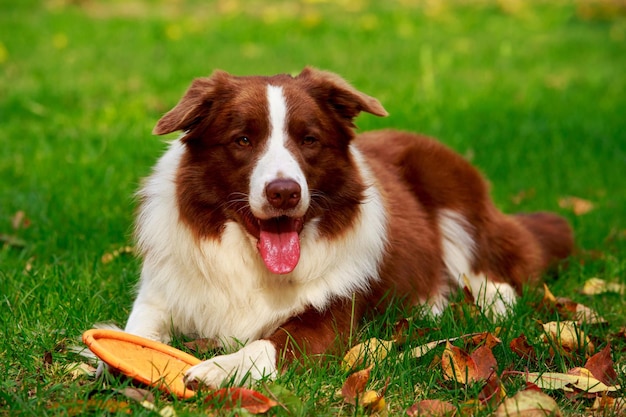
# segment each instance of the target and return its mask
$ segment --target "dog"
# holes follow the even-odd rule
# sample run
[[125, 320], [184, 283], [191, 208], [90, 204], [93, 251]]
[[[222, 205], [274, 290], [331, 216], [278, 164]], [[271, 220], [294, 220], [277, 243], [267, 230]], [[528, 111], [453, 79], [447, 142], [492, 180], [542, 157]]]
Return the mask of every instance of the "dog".
[[124, 331], [168, 344], [172, 334], [216, 339], [231, 353], [217, 356], [189, 369], [183, 378], [189, 386], [199, 383], [215, 388], [226, 383], [245, 384], [277, 376], [282, 366], [300, 357], [328, 352], [338, 339], [344, 339], [367, 313], [387, 308], [394, 300], [408, 306], [424, 304], [436, 315], [445, 308], [450, 291], [468, 284], [479, 305], [496, 315], [505, 314], [524, 284], [537, 281], [549, 266], [569, 256], [574, 240], [567, 220], [547, 212], [508, 216], [499, 211], [490, 200], [488, 186], [480, 173], [463, 158], [433, 139], [406, 132], [387, 130], [356, 134], [354, 120], [362, 111], [382, 117], [388, 114], [378, 100], [361, 92], [334, 73], [307, 67], [298, 76], [234, 76], [222, 71], [194, 80], [178, 104], [158, 121], [153, 133], [159, 136], [182, 130], [182, 136], [172, 142], [140, 189], [136, 229], [137, 244], [143, 263], [137, 296]]

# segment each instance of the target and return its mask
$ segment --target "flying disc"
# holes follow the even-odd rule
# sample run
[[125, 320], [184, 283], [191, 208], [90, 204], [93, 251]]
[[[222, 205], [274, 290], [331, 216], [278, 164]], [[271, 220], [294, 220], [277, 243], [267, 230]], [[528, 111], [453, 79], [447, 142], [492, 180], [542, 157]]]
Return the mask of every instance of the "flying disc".
[[187, 388], [182, 378], [187, 369], [201, 362], [198, 358], [165, 344], [120, 331], [104, 329], [92, 329], [83, 333], [83, 340], [92, 352], [106, 363], [126, 375], [140, 382], [157, 388], [182, 398], [191, 398], [196, 392]]

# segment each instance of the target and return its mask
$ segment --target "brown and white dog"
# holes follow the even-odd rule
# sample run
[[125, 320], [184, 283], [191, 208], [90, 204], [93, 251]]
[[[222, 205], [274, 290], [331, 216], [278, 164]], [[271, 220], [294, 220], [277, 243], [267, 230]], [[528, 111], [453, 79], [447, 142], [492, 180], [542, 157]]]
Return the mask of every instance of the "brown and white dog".
[[458, 155], [432, 139], [396, 131], [380, 131], [355, 135], [353, 120], [361, 111], [384, 117], [388, 114], [377, 100], [358, 91], [336, 74], [307, 68], [297, 76], [235, 77], [221, 71], [195, 81], [177, 105], [158, 122], [153, 133], [160, 135], [180, 130], [185, 133], [171, 144], [140, 191], [141, 202], [137, 222], [137, 239], [144, 262], [138, 292], [125, 331], [168, 343], [171, 333], [218, 339], [227, 348], [240, 350], [205, 361], [186, 372], [186, 382], [218, 386], [226, 381], [247, 382], [277, 375], [278, 365], [303, 354], [325, 353], [338, 338], [346, 338], [349, 331], [370, 309], [383, 309], [395, 298], [407, 304], [428, 303], [435, 314], [444, 309], [450, 289], [462, 285], [465, 274], [480, 305], [503, 314], [525, 282], [538, 279], [549, 264], [568, 256], [573, 246], [571, 230], [565, 220], [550, 213], [504, 216], [490, 200], [487, 186], [478, 171]]

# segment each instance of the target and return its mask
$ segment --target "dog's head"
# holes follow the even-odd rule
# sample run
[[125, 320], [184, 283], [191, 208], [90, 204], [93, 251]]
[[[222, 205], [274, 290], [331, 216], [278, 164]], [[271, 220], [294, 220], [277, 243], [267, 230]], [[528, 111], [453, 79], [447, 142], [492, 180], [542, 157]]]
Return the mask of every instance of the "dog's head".
[[388, 114], [377, 100], [358, 91], [337, 75], [306, 67], [298, 76], [280, 75], [269, 77], [236, 77], [217, 70], [210, 78], [196, 79], [177, 105], [160, 119], [153, 132], [160, 135], [180, 130], [185, 132], [181, 140], [187, 148], [176, 179], [181, 217], [199, 237], [218, 237], [226, 221], [236, 221], [258, 241], [258, 249], [268, 269], [275, 274], [291, 273], [300, 258], [299, 234], [308, 220], [318, 219], [320, 235], [340, 232], [349, 225], [361, 199], [364, 185], [355, 170], [349, 146], [354, 134], [353, 120], [362, 110], [382, 117]]

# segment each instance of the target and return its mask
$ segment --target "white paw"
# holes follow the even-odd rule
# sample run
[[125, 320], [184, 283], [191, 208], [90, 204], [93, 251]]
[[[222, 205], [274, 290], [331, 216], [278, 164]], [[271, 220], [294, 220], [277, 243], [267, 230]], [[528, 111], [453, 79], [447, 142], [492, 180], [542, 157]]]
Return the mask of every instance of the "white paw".
[[494, 319], [508, 315], [511, 309], [515, 304], [517, 300], [517, 294], [514, 288], [510, 285], [506, 283], [488, 281], [483, 275], [467, 277], [466, 285], [468, 284], [477, 304], [483, 312]]
[[184, 376], [184, 380], [187, 385], [197, 382], [208, 387], [217, 388], [227, 382], [232, 382], [236, 385], [246, 384], [250, 385], [264, 378], [274, 378], [276, 374], [276, 349], [272, 343], [266, 340], [257, 340], [247, 345], [235, 353], [215, 357], [190, 368]]

